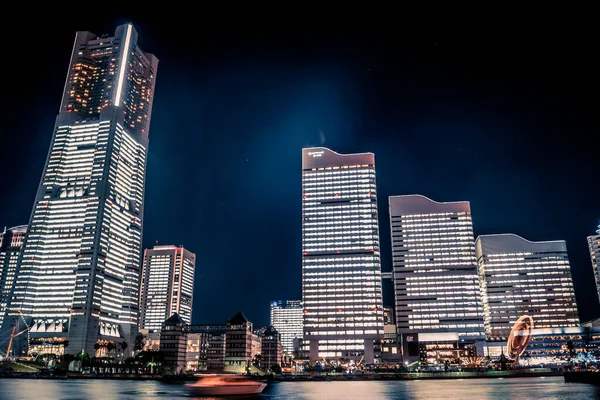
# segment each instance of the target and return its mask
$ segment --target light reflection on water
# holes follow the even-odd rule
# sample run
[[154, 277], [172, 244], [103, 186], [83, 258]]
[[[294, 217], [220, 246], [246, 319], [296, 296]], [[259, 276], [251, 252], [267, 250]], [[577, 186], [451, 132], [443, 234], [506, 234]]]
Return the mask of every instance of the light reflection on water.
[[[562, 377], [549, 377], [544, 379], [538, 378], [440, 380], [399, 381], [303, 382], [285, 382], [270, 384], [261, 395], [252, 399], [325, 400], [352, 399], [394, 400], [413, 399], [441, 399], [445, 400], [460, 399], [476, 400], [483, 399], [505, 399], [516, 398], [520, 400], [531, 399], [582, 400], [600, 399], [600, 387], [587, 384], [565, 383]], [[60, 380], [0, 379], [0, 399], [42, 400], [46, 399], [59, 400], [125, 400], [138, 399], [191, 400], [196, 398], [186, 391], [182, 384], [168, 384], [151, 381], [83, 380], [58, 381]]]

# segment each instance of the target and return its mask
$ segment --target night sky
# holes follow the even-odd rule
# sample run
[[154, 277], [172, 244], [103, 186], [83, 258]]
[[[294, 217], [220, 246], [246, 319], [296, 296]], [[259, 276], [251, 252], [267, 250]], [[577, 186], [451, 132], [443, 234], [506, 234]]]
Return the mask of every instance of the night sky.
[[[14, 35], [3, 43], [2, 53], [17, 61], [3, 62], [5, 107], [0, 108], [3, 125], [0, 131], [1, 188], [0, 193], [0, 226], [26, 225], [46, 158], [76, 30], [113, 34], [116, 25], [131, 21], [140, 34], [140, 48], [159, 57], [147, 172], [144, 248], [157, 243], [183, 245], [197, 255], [193, 323], [222, 323], [240, 310], [259, 327], [268, 323], [270, 300], [301, 298], [301, 148], [321, 145], [341, 153], [374, 152], [376, 159], [383, 271], [391, 270], [387, 196], [419, 193], [438, 201], [470, 200], [476, 234], [515, 233], [529, 240], [567, 240], [581, 321], [600, 316], [586, 237], [593, 234], [600, 219], [600, 187], [598, 183], [598, 148], [591, 145], [598, 136], [597, 103], [590, 83], [597, 78], [593, 38], [567, 30], [551, 34], [536, 31], [487, 35], [478, 31], [460, 38], [416, 32], [348, 33], [340, 29], [334, 34], [308, 25], [294, 29], [225, 25], [212, 29], [210, 16], [182, 22], [176, 28], [162, 19], [127, 15], [89, 19], [63, 16], [30, 23], [26, 40]], [[389, 289], [383, 303], [393, 305]]]

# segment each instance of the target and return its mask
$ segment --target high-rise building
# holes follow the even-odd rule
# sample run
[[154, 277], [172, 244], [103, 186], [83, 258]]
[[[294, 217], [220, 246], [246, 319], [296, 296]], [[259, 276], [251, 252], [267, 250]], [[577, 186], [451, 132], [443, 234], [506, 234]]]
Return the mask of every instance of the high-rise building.
[[15, 319], [20, 312], [30, 320], [30, 337], [44, 337], [49, 341], [69, 340], [68, 353], [84, 352], [93, 354], [96, 341], [128, 342], [131, 351], [138, 325], [139, 283], [144, 202], [144, 192], [149, 128], [158, 60], [154, 55], [142, 52], [137, 43], [138, 34], [130, 23], [116, 27], [114, 35], [98, 36], [90, 32], [82, 31], [76, 33], [65, 85], [48, 155], [34, 203], [7, 316]]
[[304, 339], [309, 345], [309, 356], [312, 361], [324, 358], [359, 358], [364, 355], [366, 364], [374, 361], [374, 341], [383, 337], [383, 315], [375, 163], [374, 155], [370, 153], [343, 155], [322, 147], [302, 149], [302, 286], [304, 313]]
[[599, 266], [600, 262], [600, 223], [597, 228], [596, 235], [588, 236], [588, 243], [590, 254], [596, 285], [599, 300], [600, 302], [600, 270]]
[[447, 338], [455, 341], [459, 338], [475, 338], [484, 336], [482, 303], [477, 271], [473, 227], [469, 201], [439, 203], [421, 195], [408, 195], [406, 196], [390, 196], [389, 201], [396, 309], [396, 322], [399, 334], [410, 334], [417, 333], [420, 341], [430, 333], [431, 338]]
[[176, 312], [186, 325], [191, 324], [192, 306], [196, 255], [180, 246], [165, 245], [167, 246], [155, 246], [144, 251], [140, 291], [140, 321], [139, 328], [150, 332], [160, 330], [162, 322]]
[[508, 337], [511, 329], [518, 318], [525, 315], [532, 316], [535, 329], [551, 328], [567, 328], [580, 326], [568, 255], [565, 241], [554, 241], [532, 242], [513, 234], [480, 235], [476, 241], [477, 260], [485, 315], [484, 320], [487, 337]]
[[27, 228], [26, 224], [8, 229], [0, 232], [0, 331], [3, 324], [3, 320], [16, 273], [18, 257], [21, 251], [23, 242]]
[[288, 355], [292, 355], [294, 350], [294, 339], [299, 338], [303, 338], [303, 308], [301, 300], [281, 300], [271, 302], [270, 309], [270, 323], [281, 336], [281, 340], [284, 352]]

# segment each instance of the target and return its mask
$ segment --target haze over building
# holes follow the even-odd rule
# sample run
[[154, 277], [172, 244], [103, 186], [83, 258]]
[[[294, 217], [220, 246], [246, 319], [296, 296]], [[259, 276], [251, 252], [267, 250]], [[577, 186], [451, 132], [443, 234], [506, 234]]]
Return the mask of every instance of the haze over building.
[[600, 302], [600, 271], [599, 267], [600, 257], [600, 223], [596, 231], [596, 235], [589, 236], [587, 239], [589, 248], [593, 271], [595, 279], [596, 285], [599, 300]]
[[138, 34], [130, 23], [116, 27], [114, 35], [99, 36], [83, 30], [76, 33], [66, 81], [49, 151], [33, 206], [7, 314], [8, 318], [18, 318], [21, 313], [30, 321], [30, 337], [44, 337], [54, 345], [69, 339], [68, 353], [77, 353], [82, 350], [94, 356], [94, 344], [99, 340], [133, 343], [138, 324], [139, 282], [148, 137], [158, 60], [155, 56], [141, 51], [137, 44]]
[[[394, 280], [395, 284], [396, 323], [400, 334], [419, 333], [419, 340], [423, 340], [429, 333], [431, 339], [442, 338], [456, 341], [460, 338], [484, 337], [482, 304], [478, 278], [470, 203], [465, 201], [439, 203], [421, 195], [389, 196], [389, 203]], [[452, 333], [453, 335], [439, 335], [443, 333]]]
[[191, 325], [196, 256], [181, 246], [163, 245], [144, 250], [144, 252], [140, 292], [140, 323], [139, 328], [150, 332], [160, 330], [162, 324], [167, 318], [175, 313], [183, 320], [186, 325]]
[[477, 238], [476, 245], [478, 269], [482, 290], [485, 329], [488, 337], [507, 337], [514, 323], [524, 314], [533, 317], [535, 329], [568, 328], [579, 328], [579, 319], [565, 240], [532, 242], [513, 234], [499, 234], [497, 235], [482, 235]]
[[301, 300], [281, 300], [271, 302], [270, 309], [270, 325], [280, 334], [283, 350], [287, 355], [292, 355], [294, 350], [294, 339], [303, 338], [303, 306]]
[[374, 362], [374, 340], [383, 337], [383, 319], [375, 160], [372, 153], [342, 155], [323, 147], [302, 149], [302, 286], [304, 313], [304, 340], [309, 346], [309, 356], [312, 361], [322, 358], [360, 358], [363, 354], [367, 363]]

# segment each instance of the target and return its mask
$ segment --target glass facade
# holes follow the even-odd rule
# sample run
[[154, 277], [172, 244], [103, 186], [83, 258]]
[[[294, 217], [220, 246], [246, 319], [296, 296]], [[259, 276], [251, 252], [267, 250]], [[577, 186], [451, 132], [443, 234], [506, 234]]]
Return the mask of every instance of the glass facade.
[[483, 297], [485, 330], [489, 338], [500, 337], [508, 337], [511, 329], [520, 316], [529, 315], [534, 319], [534, 331], [542, 329], [579, 327], [579, 321], [566, 243], [561, 241], [531, 242], [513, 234], [480, 235], [476, 242], [478, 268]]
[[600, 224], [596, 232], [598, 235], [588, 236], [588, 243], [592, 265], [599, 301], [600, 299], [600, 270], [599, 266], [600, 262]]
[[473, 229], [469, 202], [456, 202], [440, 203], [420, 195], [392, 196], [389, 199], [396, 309], [396, 322], [399, 333], [414, 333], [419, 332], [432, 333], [455, 332], [461, 337], [484, 337], [483, 312], [477, 270]]
[[270, 324], [278, 331], [281, 336], [281, 342], [284, 352], [289, 355], [292, 355], [294, 350], [294, 339], [298, 338], [303, 339], [303, 308], [302, 301], [298, 300], [291, 300], [283, 301], [282, 300], [271, 302], [270, 309]]
[[171, 246], [156, 246], [152, 249], [146, 249], [144, 253], [142, 272], [142, 277], [140, 301], [140, 329], [144, 329], [150, 332], [160, 330], [163, 322], [176, 312], [186, 324], [190, 326], [191, 322], [196, 255], [181, 247]]
[[11, 228], [0, 233], [0, 330], [2, 328], [4, 317], [14, 282], [14, 280], [17, 270], [17, 262], [22, 248], [23, 240], [28, 226], [24, 225]]
[[383, 316], [377, 202], [374, 155], [370, 153], [342, 155], [325, 148], [305, 148], [303, 152], [302, 198], [302, 283], [304, 314], [304, 339], [310, 343], [310, 358], [359, 357], [372, 358], [372, 340], [383, 336]]
[[33, 208], [6, 317], [17, 318], [17, 309], [29, 320], [31, 337], [67, 337], [69, 342], [68, 352], [94, 354], [94, 344], [99, 340], [133, 343], [138, 324], [139, 284], [148, 131], [158, 60], [152, 55], [141, 51], [137, 45], [137, 33], [130, 23], [117, 27], [114, 36], [98, 36], [88, 32], [77, 32], [61, 104], [47, 158]]

